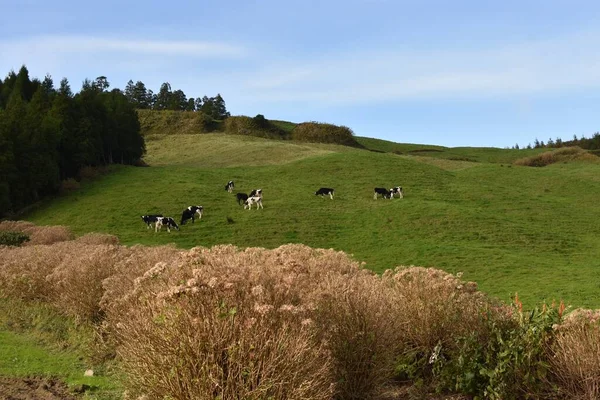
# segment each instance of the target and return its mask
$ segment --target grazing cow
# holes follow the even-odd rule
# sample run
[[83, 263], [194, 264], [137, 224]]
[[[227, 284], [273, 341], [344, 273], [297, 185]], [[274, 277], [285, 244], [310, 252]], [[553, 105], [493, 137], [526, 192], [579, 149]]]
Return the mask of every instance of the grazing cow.
[[147, 229], [150, 229], [152, 225], [152, 224], [157, 222], [157, 218], [164, 216], [161, 214], [150, 214], [152, 215], [147, 215], [141, 216], [143, 222], [147, 224]]
[[232, 193], [234, 186], [234, 181], [230, 180], [225, 186], [225, 190], [229, 192], [230, 193]]
[[249, 211], [252, 207], [252, 204], [257, 204], [257, 210], [258, 210], [260, 206], [261, 210], [263, 208], [262, 199], [262, 198], [258, 196], [254, 196], [252, 197], [248, 197], [248, 198], [244, 203], [244, 209], [248, 208]]
[[400, 186], [398, 186], [390, 189], [390, 193], [392, 198], [393, 198], [395, 193], [396, 194], [400, 197], [398, 198], [403, 198], [403, 188]]
[[334, 189], [332, 188], [325, 188], [323, 187], [319, 189], [315, 193], [315, 195], [319, 195], [323, 196], [328, 194], [333, 201], [334, 192]]
[[237, 200], [239, 205], [241, 205], [247, 200], [249, 196], [247, 194], [243, 193], [238, 193], [236, 194]]
[[261, 197], [262, 199], [262, 189], [253, 189], [248, 196], [249, 197]]
[[198, 214], [198, 219], [202, 219], [203, 207], [201, 206], [190, 206], [183, 210], [181, 220], [181, 225], [185, 224], [187, 220], [191, 219], [194, 224], [195, 218], [195, 214]]
[[381, 195], [383, 199], [384, 198], [393, 198], [393, 194], [392, 189], [389, 190], [385, 188], [381, 188], [378, 187], [374, 188], [374, 199], [377, 199], [378, 195]]
[[161, 229], [163, 225], [166, 226], [168, 232], [170, 233], [170, 228], [175, 228], [176, 230], [180, 230], [174, 219], [170, 217], [157, 217], [157, 221], [155, 227], [155, 232], [157, 232]]

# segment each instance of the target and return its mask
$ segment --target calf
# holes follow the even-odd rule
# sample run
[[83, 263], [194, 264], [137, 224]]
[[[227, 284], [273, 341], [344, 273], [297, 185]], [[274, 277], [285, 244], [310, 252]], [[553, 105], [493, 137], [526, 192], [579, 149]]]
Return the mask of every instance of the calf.
[[247, 200], [249, 196], [247, 194], [243, 193], [238, 193], [236, 194], [237, 200], [239, 205], [241, 205]]
[[375, 189], [374, 187], [374, 199], [377, 199], [378, 195], [381, 195], [382, 198], [389, 198], [393, 197], [392, 189], [389, 190], [385, 188], [376, 187]]
[[323, 187], [319, 189], [315, 193], [315, 195], [319, 195], [323, 196], [328, 194], [333, 201], [334, 192], [334, 189], [332, 188], [323, 188]]
[[150, 229], [153, 223], [156, 223], [158, 217], [162, 217], [162, 214], [150, 214], [152, 215], [147, 215], [141, 216], [143, 222], [147, 224], [147, 229]]
[[166, 226], [168, 232], [170, 233], [170, 228], [175, 228], [176, 230], [180, 230], [174, 219], [170, 217], [157, 217], [157, 221], [155, 227], [155, 232], [157, 232], [161, 229], [163, 225]]
[[263, 208], [262, 199], [262, 198], [258, 196], [254, 196], [252, 197], [248, 197], [248, 198], [244, 203], [244, 209], [248, 208], [249, 211], [252, 207], [252, 204], [257, 204], [257, 210], [258, 210], [260, 206], [261, 210]]
[[398, 198], [403, 198], [403, 188], [400, 186], [398, 186], [390, 189], [390, 193], [392, 198], [393, 198], [395, 193], [396, 194], [400, 197]]
[[200, 219], [202, 218], [203, 208], [202, 206], [190, 206], [183, 210], [181, 220], [181, 225], [185, 224], [187, 220], [191, 219], [194, 224], [195, 218], [194, 220], [195, 214], [198, 214], [198, 218]]
[[262, 199], [262, 189], [256, 189], [251, 191], [248, 197], [261, 197]]
[[225, 186], [225, 190], [229, 192], [230, 193], [232, 193], [234, 187], [234, 183], [231, 179]]

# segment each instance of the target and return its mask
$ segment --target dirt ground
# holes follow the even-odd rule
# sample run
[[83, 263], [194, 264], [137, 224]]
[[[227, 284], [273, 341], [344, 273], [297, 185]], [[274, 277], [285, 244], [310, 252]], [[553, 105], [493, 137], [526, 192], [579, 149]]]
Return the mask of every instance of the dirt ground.
[[48, 378], [30, 377], [24, 378], [0, 377], [0, 400], [73, 400], [78, 399], [70, 393], [66, 384], [56, 379]]

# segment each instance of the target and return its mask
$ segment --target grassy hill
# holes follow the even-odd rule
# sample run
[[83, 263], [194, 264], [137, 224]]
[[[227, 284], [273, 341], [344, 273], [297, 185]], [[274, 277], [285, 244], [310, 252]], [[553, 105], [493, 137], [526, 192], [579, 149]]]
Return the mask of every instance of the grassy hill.
[[[562, 299], [575, 306], [600, 307], [600, 226], [596, 222], [600, 217], [600, 164], [579, 162], [554, 164], [541, 169], [510, 165], [514, 160], [536, 154], [540, 150], [510, 150], [479, 148], [452, 148], [395, 143], [365, 138], [356, 139], [370, 151], [334, 145], [299, 143], [214, 133], [201, 135], [152, 135], [148, 137], [146, 161], [151, 168], [116, 166], [111, 173], [75, 191], [43, 205], [24, 218], [36, 223], [67, 225], [80, 234], [92, 231], [116, 234], [124, 244], [142, 243], [151, 245], [174, 243], [181, 247], [204, 246], [225, 243], [273, 248], [285, 243], [303, 243], [309, 246], [344, 250], [376, 271], [403, 265], [433, 266], [452, 272], [463, 271], [464, 279], [478, 281], [480, 289], [507, 301], [516, 292], [530, 307], [545, 300]], [[178, 232], [156, 234], [146, 228], [139, 216], [159, 212], [179, 219], [183, 208], [193, 204], [205, 206], [205, 216], [200, 222], [186, 225]], [[244, 210], [224, 188], [225, 182], [235, 180], [236, 191], [248, 192], [256, 187], [264, 190], [264, 210]], [[373, 186], [404, 186], [405, 199], [373, 200]], [[336, 199], [315, 197], [314, 191], [322, 186], [330, 186], [336, 189]]]

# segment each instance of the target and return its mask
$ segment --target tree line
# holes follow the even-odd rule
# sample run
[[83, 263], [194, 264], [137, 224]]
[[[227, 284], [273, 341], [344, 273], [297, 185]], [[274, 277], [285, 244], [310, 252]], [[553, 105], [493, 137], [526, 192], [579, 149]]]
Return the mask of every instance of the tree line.
[[63, 180], [77, 178], [83, 166], [103, 166], [116, 163], [132, 164], [138, 161], [145, 151], [145, 142], [140, 133], [140, 126], [135, 106], [120, 89], [108, 90], [109, 84], [105, 77], [99, 77], [93, 81], [86, 79], [78, 93], [73, 93], [67, 78], [62, 79], [57, 89], [49, 74], [42, 80], [30, 79], [28, 69], [24, 66], [16, 73], [12, 70], [4, 80], [0, 80], [0, 216], [16, 211], [38, 200], [44, 196], [57, 193]]
[[[530, 143], [524, 148], [529, 149], [536, 148], [551, 148], [572, 147], [576, 146], [586, 150], [600, 150], [600, 132], [596, 132], [590, 138], [586, 138], [583, 134], [579, 139], [575, 134], [572, 140], [562, 140], [559, 136], [555, 139], [549, 138], [547, 142], [541, 141], [536, 138], [533, 145]], [[520, 149], [518, 143], [511, 148], [513, 149]]]
[[223, 97], [219, 94], [213, 97], [206, 96], [194, 98], [193, 97], [187, 98], [186, 94], [181, 90], [172, 90], [171, 85], [167, 82], [163, 83], [159, 90], [155, 95], [152, 90], [147, 89], [144, 83], [140, 81], [134, 82], [129, 80], [124, 90], [124, 94], [131, 103], [138, 109], [170, 110], [189, 111], [196, 111], [201, 112], [215, 120], [223, 120], [231, 115], [227, 110]]

